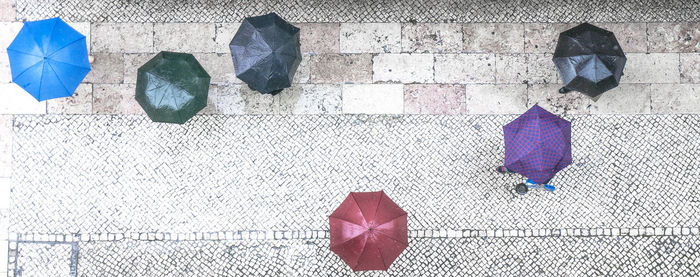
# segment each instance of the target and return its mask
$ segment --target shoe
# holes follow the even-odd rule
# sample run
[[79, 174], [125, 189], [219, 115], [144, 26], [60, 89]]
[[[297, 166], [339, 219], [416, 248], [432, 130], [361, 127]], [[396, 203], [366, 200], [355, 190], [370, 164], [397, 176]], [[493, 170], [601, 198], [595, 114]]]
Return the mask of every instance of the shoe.
[[520, 183], [515, 186], [515, 190], [519, 195], [523, 195], [527, 193], [528, 189], [528, 188], [524, 183]]
[[556, 188], [554, 186], [547, 184], [544, 185], [544, 189], [545, 189], [549, 191], [554, 191]]
[[504, 166], [498, 166], [496, 170], [497, 171], [500, 173], [505, 173], [508, 171], [506, 171]]

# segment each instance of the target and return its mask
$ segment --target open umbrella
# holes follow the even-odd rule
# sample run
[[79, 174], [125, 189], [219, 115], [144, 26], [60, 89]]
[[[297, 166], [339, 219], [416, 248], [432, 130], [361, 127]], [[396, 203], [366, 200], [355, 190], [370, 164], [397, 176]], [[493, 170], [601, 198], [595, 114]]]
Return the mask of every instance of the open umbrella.
[[564, 84], [560, 92], [565, 93], [572, 90], [581, 92], [597, 100], [600, 95], [604, 92], [618, 86], [627, 59], [613, 33], [587, 23], [583, 23], [560, 34], [555, 51], [553, 60]]
[[245, 18], [229, 45], [237, 77], [246, 83], [252, 89], [264, 93], [275, 94], [290, 86], [296, 71], [301, 61], [300, 38], [299, 29], [285, 21], [276, 14], [272, 13], [267, 15]]
[[77, 87], [90, 70], [87, 47], [85, 36], [81, 34], [57, 17], [45, 20], [25, 22], [22, 28], [7, 49], [13, 82], [20, 86], [39, 101], [72, 96]]
[[572, 163], [571, 144], [571, 123], [543, 109], [536, 104], [525, 113], [503, 127], [505, 144], [505, 167], [512, 171], [523, 175], [539, 184], [544, 184], [559, 171]]
[[330, 248], [355, 271], [366, 270], [387, 270], [392, 263], [408, 245], [407, 230], [407, 214], [382, 191], [376, 192], [352, 192], [330, 216]]
[[176, 123], [183, 124], [206, 106], [210, 81], [210, 76], [191, 54], [162, 51], [138, 69], [135, 98], [151, 119], [156, 122]]

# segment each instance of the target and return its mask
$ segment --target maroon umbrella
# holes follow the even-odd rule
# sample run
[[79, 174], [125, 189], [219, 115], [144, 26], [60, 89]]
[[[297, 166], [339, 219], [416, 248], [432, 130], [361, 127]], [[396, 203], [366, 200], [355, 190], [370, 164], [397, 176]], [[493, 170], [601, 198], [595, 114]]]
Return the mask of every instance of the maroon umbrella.
[[377, 192], [352, 192], [330, 216], [330, 248], [335, 253], [355, 271], [368, 270], [387, 270], [392, 263], [408, 245], [407, 230], [407, 214], [382, 191]]

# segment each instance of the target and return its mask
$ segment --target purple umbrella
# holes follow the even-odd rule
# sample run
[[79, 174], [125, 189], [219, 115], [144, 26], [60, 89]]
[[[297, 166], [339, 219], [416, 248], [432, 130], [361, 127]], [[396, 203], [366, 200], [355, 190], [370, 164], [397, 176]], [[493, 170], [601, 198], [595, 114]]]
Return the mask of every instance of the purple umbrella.
[[525, 113], [504, 127], [505, 153], [505, 167], [514, 172], [521, 174], [539, 184], [543, 184], [547, 182], [559, 171], [572, 163], [571, 144], [571, 123], [545, 110], [536, 104]]

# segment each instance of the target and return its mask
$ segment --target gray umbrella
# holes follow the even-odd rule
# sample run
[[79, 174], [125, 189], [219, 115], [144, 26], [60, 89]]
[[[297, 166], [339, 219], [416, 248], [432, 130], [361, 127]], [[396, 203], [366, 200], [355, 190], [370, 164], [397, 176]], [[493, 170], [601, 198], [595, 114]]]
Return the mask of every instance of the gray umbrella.
[[246, 83], [252, 89], [264, 93], [275, 94], [290, 86], [297, 68], [301, 62], [300, 39], [300, 29], [290, 24], [274, 13], [267, 15], [245, 18], [229, 45], [237, 77]]

